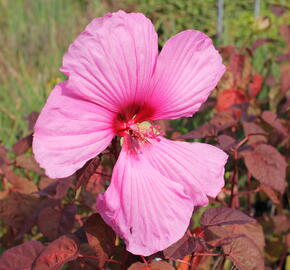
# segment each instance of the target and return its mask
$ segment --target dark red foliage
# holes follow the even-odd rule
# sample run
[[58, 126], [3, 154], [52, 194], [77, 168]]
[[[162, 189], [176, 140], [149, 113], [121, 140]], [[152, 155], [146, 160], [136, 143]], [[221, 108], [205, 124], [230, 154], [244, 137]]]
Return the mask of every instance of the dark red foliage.
[[60, 270], [65, 263], [73, 260], [77, 258], [79, 250], [79, 244], [77, 238], [69, 235], [64, 235], [52, 242], [42, 250], [38, 257], [35, 260], [32, 265], [32, 270]]
[[226, 207], [221, 206], [219, 207], [211, 208], [207, 209], [203, 215], [202, 216], [200, 221], [202, 226], [207, 227], [219, 225], [220, 225], [243, 224], [256, 221], [252, 218], [246, 215], [242, 212], [238, 210]]
[[88, 219], [84, 225], [84, 230], [89, 244], [94, 251], [96, 259], [97, 259], [96, 263], [101, 269], [110, 257], [114, 251], [114, 247], [116, 236], [113, 230], [104, 222], [99, 214], [94, 214]]
[[286, 170], [287, 164], [283, 156], [272, 146], [265, 144], [261, 144], [257, 146], [252, 150], [243, 151], [242, 154], [245, 160], [245, 163], [250, 173], [259, 181], [264, 184], [273, 188], [281, 193], [283, 193], [286, 187]]
[[[119, 140], [115, 138], [110, 146], [100, 155], [90, 160], [75, 175], [61, 179], [52, 179], [46, 176], [33, 157], [31, 149], [32, 139], [32, 130], [38, 115], [35, 111], [26, 118], [29, 124], [29, 135], [20, 140], [9, 150], [0, 144], [0, 206], [1, 232], [0, 247], [4, 251], [0, 259], [0, 270], [46, 270], [70, 269], [74, 270], [119, 269], [137, 270], [142, 269], [169, 270], [212, 269], [237, 268], [242, 270], [261, 269], [283, 269], [290, 245], [289, 208], [289, 193], [286, 189], [289, 170], [290, 151], [289, 90], [290, 86], [289, 77], [289, 25], [282, 25], [280, 31], [285, 40], [286, 46], [272, 60], [280, 65], [280, 77], [274, 75], [267, 63], [258, 71], [253, 71], [252, 58], [261, 46], [271, 46], [279, 43], [269, 38], [258, 39], [251, 47], [244, 50], [229, 46], [220, 49], [227, 69], [216, 90], [209, 100], [194, 117], [182, 120], [182, 129], [173, 129], [174, 124], [168, 120], [159, 122], [172, 140], [196, 140], [212, 144], [224, 150], [229, 156], [225, 172], [225, 185], [216, 198], [209, 198], [210, 204], [208, 208], [195, 206], [193, 217], [185, 235], [175, 243], [164, 250], [145, 258], [129, 253], [125, 248], [125, 244], [103, 220], [95, 208], [97, 196], [107, 188], [110, 182], [112, 171], [120, 150]], [[273, 5], [271, 10], [278, 17], [284, 13], [284, 6]], [[122, 117], [136, 113], [136, 107], [125, 107]]]
[[182, 238], [172, 245], [163, 251], [163, 253], [166, 259], [175, 259], [173, 260], [181, 259], [187, 255], [197, 251], [199, 251], [203, 250], [203, 247], [198, 237], [191, 236], [186, 233]]
[[0, 259], [0, 270], [14, 270], [18, 269], [25, 270], [30, 270], [33, 262], [38, 256], [42, 251], [44, 248], [43, 244], [40, 242], [32, 240], [12, 248], [4, 252]]
[[49, 206], [42, 209], [38, 215], [37, 222], [40, 232], [44, 234], [50, 241], [54, 240], [60, 236], [69, 233], [74, 227], [75, 217], [77, 209], [75, 205], [68, 205], [61, 207], [53, 207]]

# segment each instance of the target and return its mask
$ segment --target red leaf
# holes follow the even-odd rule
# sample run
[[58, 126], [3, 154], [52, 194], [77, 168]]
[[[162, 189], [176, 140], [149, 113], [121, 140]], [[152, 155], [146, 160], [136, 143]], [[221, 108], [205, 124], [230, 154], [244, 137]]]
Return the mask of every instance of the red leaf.
[[198, 240], [193, 237], [192, 237], [187, 234], [185, 234], [182, 238], [172, 245], [164, 250], [163, 253], [166, 259], [170, 259], [169, 258], [174, 260], [181, 259], [185, 256], [189, 254], [190, 254], [198, 249], [198, 243], [197, 245]]
[[65, 235], [52, 242], [46, 247], [42, 251], [35, 261], [33, 265], [32, 270], [60, 270], [65, 263], [73, 260], [77, 258], [79, 250], [78, 245], [79, 245], [78, 240], [74, 237], [69, 235]]
[[243, 91], [234, 89], [227, 89], [219, 93], [219, 94], [217, 98], [217, 106], [216, 108], [218, 112], [225, 111], [231, 112], [234, 113], [238, 118], [240, 115], [240, 110], [237, 108], [232, 107], [235, 105], [238, 105], [246, 101], [247, 101], [247, 99]]
[[219, 147], [224, 150], [229, 150], [236, 144], [236, 140], [232, 137], [227, 135], [221, 135], [219, 136], [218, 137]]
[[69, 205], [62, 208], [57, 208], [47, 207], [41, 210], [41, 211], [38, 217], [38, 222], [39, 229], [50, 241], [55, 239], [64, 234], [66, 234], [70, 232], [74, 226], [75, 216], [77, 210], [75, 205]]
[[243, 224], [256, 221], [254, 219], [248, 216], [242, 212], [238, 210], [221, 206], [220, 207], [216, 207], [207, 209], [203, 214], [201, 218], [200, 222], [203, 227], [215, 226], [216, 225], [237, 224]]
[[32, 145], [32, 134], [29, 135], [23, 138], [16, 142], [13, 146], [13, 150], [16, 155], [20, 155], [26, 153], [28, 150]]
[[95, 195], [96, 195], [104, 191], [105, 189], [105, 187], [106, 179], [110, 178], [108, 176], [104, 176], [101, 174], [104, 174], [109, 175], [101, 165], [100, 165], [97, 170], [97, 172], [92, 174], [89, 179], [88, 181], [85, 189], [91, 193]]
[[233, 118], [233, 116], [228, 112], [222, 111], [224, 112], [219, 112], [214, 115], [210, 122], [198, 127], [194, 130], [187, 133], [179, 137], [178, 139], [194, 139], [217, 136], [218, 132], [219, 132], [224, 130], [233, 126], [237, 123], [237, 120]]
[[98, 259], [97, 264], [101, 269], [104, 265], [107, 259], [109, 258], [113, 251], [115, 246], [114, 245], [116, 236], [114, 232], [103, 220], [99, 214], [94, 214], [88, 219], [84, 225], [84, 229], [86, 233], [87, 238], [90, 245], [94, 250]]
[[76, 173], [78, 181], [77, 180], [76, 188], [77, 190], [80, 186], [84, 185], [85, 187], [87, 183], [92, 175], [95, 173], [101, 162], [101, 159], [98, 157], [95, 158], [90, 160], [85, 164], [83, 168], [79, 169]]
[[[248, 143], [252, 145], [258, 144], [261, 143], [265, 143], [269, 140], [267, 139], [268, 133], [258, 125], [255, 123], [251, 122], [247, 122], [243, 121], [242, 125], [243, 125], [244, 132], [246, 136], [249, 136]], [[251, 135], [253, 134], [265, 134], [263, 135]]]
[[280, 192], [283, 193], [285, 189], [286, 185], [286, 180], [285, 182], [286, 174], [286, 170], [287, 164], [284, 158], [273, 146], [264, 144], [259, 144], [261, 145], [256, 146], [253, 151], [247, 151], [241, 152], [244, 158], [246, 166], [252, 175], [259, 181], [263, 184], [267, 185]]
[[264, 260], [262, 255], [260, 251], [252, 240], [246, 237], [239, 237], [230, 242], [228, 245], [224, 245], [223, 248], [224, 253], [229, 255], [229, 256], [233, 262], [239, 270], [263, 270], [264, 268]]
[[[208, 227], [205, 232], [206, 233], [205, 238], [208, 244], [215, 247], [222, 246], [224, 253], [229, 255], [230, 257], [239, 269], [262, 269], [264, 268], [259, 268], [264, 265], [263, 259], [262, 255], [265, 244], [264, 236], [262, 226], [256, 222], [254, 223], [240, 224], [217, 226]], [[249, 259], [251, 263], [245, 262]], [[256, 263], [258, 264], [258, 268], [257, 267]]]
[[277, 131], [281, 133], [282, 135], [287, 136], [287, 132], [286, 128], [282, 125], [281, 121], [277, 118], [277, 114], [275, 112], [271, 111], [264, 111], [262, 114], [262, 119], [277, 130]]
[[18, 230], [22, 229], [21, 228], [29, 218], [34, 212], [37, 207], [39, 203], [39, 199], [34, 196], [24, 194], [16, 193], [10, 193], [8, 197], [3, 200], [0, 201], [0, 216], [4, 221], [6, 224], [15, 228]]
[[[81, 243], [79, 246], [79, 253], [82, 254], [75, 260], [70, 262], [68, 266], [69, 266], [68, 269], [71, 270], [93, 270], [100, 269], [97, 265], [98, 262], [95, 257], [96, 256], [95, 253], [94, 249], [88, 244], [86, 243]], [[81, 256], [84, 255], [92, 256], [92, 258], [85, 257]]]
[[38, 255], [40, 254], [44, 247], [40, 242], [36, 241], [29, 241], [17, 246], [9, 249], [4, 252], [0, 258], [0, 270], [15, 270], [19, 269], [24, 270], [30, 270], [33, 262]]
[[64, 197], [66, 195], [67, 191], [71, 184], [72, 180], [72, 178], [70, 177], [59, 179], [51, 179], [46, 177], [42, 177], [39, 184], [39, 188], [42, 189], [38, 192], [40, 195], [47, 196], [50, 198], [56, 199], [60, 199]]
[[37, 186], [31, 181], [15, 173], [15, 172], [8, 168], [6, 168], [5, 171], [5, 175], [8, 181], [12, 184], [12, 188], [11, 189], [15, 192], [17, 192], [25, 194], [30, 194], [38, 191]]
[[262, 252], [265, 246], [265, 242], [263, 230], [262, 226], [257, 222], [252, 222], [254, 223], [240, 224], [236, 224], [223, 226], [230, 234], [231, 235], [243, 235], [247, 237], [252, 240], [259, 249]]
[[33, 130], [34, 128], [34, 126], [39, 115], [39, 113], [34, 111], [32, 111], [29, 115], [24, 118], [28, 123], [28, 126], [29, 130]]
[[41, 175], [45, 174], [44, 173], [42, 169], [41, 169], [36, 161], [33, 156], [32, 156], [21, 155], [16, 157], [16, 166], [19, 167], [29, 170], [33, 171]]
[[253, 98], [256, 97], [259, 93], [262, 87], [264, 78], [259, 74], [255, 74], [254, 76], [253, 74], [253, 80], [249, 85], [249, 96]]
[[131, 265], [128, 269], [129, 270], [149, 270], [147, 269], [156, 270], [174, 270], [174, 267], [170, 264], [167, 262], [163, 261], [159, 261], [157, 262], [153, 262], [148, 265], [148, 266], [144, 263], [138, 262]]

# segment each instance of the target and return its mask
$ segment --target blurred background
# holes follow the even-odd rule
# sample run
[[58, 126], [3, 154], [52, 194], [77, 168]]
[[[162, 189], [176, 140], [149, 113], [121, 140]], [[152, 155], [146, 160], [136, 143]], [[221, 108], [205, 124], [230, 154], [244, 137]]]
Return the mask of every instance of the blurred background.
[[[280, 63], [276, 58], [284, 52], [286, 47], [285, 37], [289, 39], [289, 32], [285, 26], [289, 21], [289, 12], [290, 2], [286, 0], [245, 0], [241, 1], [231, 0], [90, 0], [0, 0], [0, 134], [1, 141], [9, 148], [20, 138], [28, 134], [27, 124], [23, 119], [31, 112], [40, 110], [54, 85], [65, 78], [58, 70], [61, 64], [62, 57], [69, 45], [94, 17], [102, 16], [106, 13], [122, 9], [129, 11], [136, 11], [145, 13], [153, 22], [159, 35], [160, 48], [169, 37], [185, 29], [196, 29], [207, 33], [218, 47], [233, 45], [239, 48], [250, 49], [253, 55], [252, 62], [254, 71], [266, 78], [269, 73], [276, 78], [280, 77], [281, 70]], [[265, 84], [259, 98], [267, 98], [270, 92], [269, 87]]]

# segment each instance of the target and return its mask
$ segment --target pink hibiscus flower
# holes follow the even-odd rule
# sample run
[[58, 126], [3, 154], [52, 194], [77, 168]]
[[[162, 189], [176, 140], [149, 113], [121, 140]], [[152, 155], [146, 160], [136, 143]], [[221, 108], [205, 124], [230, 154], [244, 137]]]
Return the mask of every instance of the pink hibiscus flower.
[[69, 176], [84, 165], [87, 161], [102, 152], [110, 143], [114, 136], [123, 136], [123, 146], [112, 175], [111, 183], [106, 192], [97, 198], [97, 209], [104, 219], [126, 243], [127, 249], [132, 253], [146, 256], [164, 249], [182, 237], [188, 227], [194, 206], [208, 205], [208, 196], [215, 197], [224, 185], [224, 165], [228, 156], [219, 149], [208, 144], [171, 141], [163, 137], [157, 129], [143, 121], [162, 119], [172, 119], [191, 116], [200, 108], [216, 85], [225, 70], [221, 57], [213, 45], [211, 39], [201, 32], [194, 30], [183, 31], [168, 40], [159, 55], [158, 48], [157, 35], [151, 22], [143, 14], [119, 11], [93, 20], [71, 45], [64, 57], [61, 71], [68, 76], [68, 80], [57, 85], [51, 93], [36, 123], [33, 144], [33, 148], [36, 159], [45, 170], [48, 176], [58, 178]]

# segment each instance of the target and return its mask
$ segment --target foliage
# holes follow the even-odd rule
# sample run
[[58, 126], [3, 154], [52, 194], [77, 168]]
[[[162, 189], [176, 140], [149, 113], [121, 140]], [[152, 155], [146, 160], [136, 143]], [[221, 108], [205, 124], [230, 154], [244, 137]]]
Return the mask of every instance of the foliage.
[[[59, 74], [55, 73], [66, 46], [86, 22], [86, 18], [96, 16], [92, 10], [97, 1], [51, 1], [51, 5], [45, 5], [40, 1], [17, 1], [13, 11], [9, 9], [10, 1], [0, 0], [0, 24], [5, 30], [0, 36], [0, 40], [8, 44], [0, 54], [0, 94], [0, 110], [5, 111], [5, 116], [1, 116], [1, 136], [6, 139], [0, 146], [0, 246], [2, 254], [0, 258], [0, 270], [29, 269], [174, 269], [182, 270], [197, 269], [230, 269], [234, 266], [241, 270], [258, 269], [281, 269], [289, 267], [290, 259], [288, 252], [290, 248], [289, 177], [290, 130], [289, 53], [289, 25], [285, 24], [290, 14], [284, 6], [273, 5], [267, 14], [271, 22], [270, 28], [260, 32], [246, 26], [246, 22], [254, 23], [253, 19], [246, 19], [235, 36], [227, 30], [221, 45], [232, 41], [239, 46], [221, 46], [220, 51], [228, 69], [212, 96], [192, 119], [165, 121], [159, 123], [169, 137], [176, 140], [196, 140], [210, 143], [219, 147], [230, 155], [225, 174], [226, 185], [216, 199], [210, 198], [211, 206], [195, 209], [190, 226], [184, 237], [163, 251], [146, 258], [133, 255], [126, 251], [124, 244], [95, 212], [96, 197], [108, 187], [119, 144], [115, 139], [108, 149], [90, 161], [72, 177], [61, 179], [49, 179], [35, 161], [31, 151], [33, 126], [38, 114], [34, 111], [24, 121], [20, 119], [30, 111], [39, 109]], [[139, 1], [126, 2], [128, 9], [140, 9], [156, 20], [156, 26], [164, 41], [175, 32], [191, 27], [190, 16], [199, 16], [193, 24], [200, 25], [200, 30], [207, 30], [210, 35], [215, 35], [212, 10], [205, 17], [200, 16], [208, 6], [214, 5], [214, 1], [199, 1], [196, 8], [190, 1]], [[117, 7], [107, 0], [97, 12]], [[241, 18], [247, 18], [246, 11], [252, 1], [245, 1], [239, 8], [246, 9]], [[234, 12], [226, 19], [225, 28], [232, 24], [235, 16]], [[226, 1], [228, 12], [234, 8]], [[52, 42], [43, 47], [43, 40]], [[42, 16], [35, 14], [31, 10], [38, 10]], [[22, 21], [30, 22], [19, 28]], [[7, 89], [12, 90], [11, 95], [7, 97]], [[176, 18], [170, 16], [177, 9]], [[42, 25], [38, 29], [33, 21]], [[33, 38], [25, 32], [33, 32]], [[39, 67], [47, 67], [39, 72]], [[14, 30], [17, 35], [11, 35]], [[118, 7], [125, 4], [120, 2]]]

